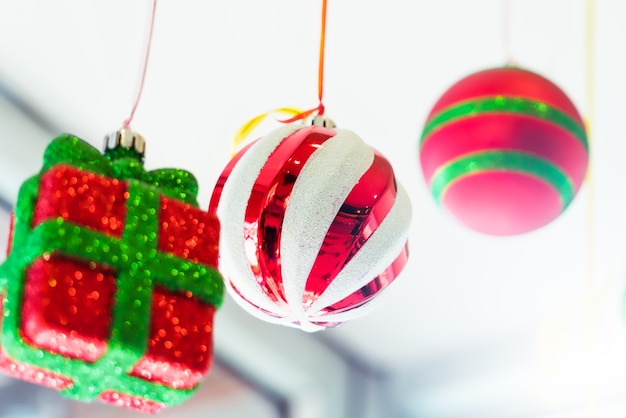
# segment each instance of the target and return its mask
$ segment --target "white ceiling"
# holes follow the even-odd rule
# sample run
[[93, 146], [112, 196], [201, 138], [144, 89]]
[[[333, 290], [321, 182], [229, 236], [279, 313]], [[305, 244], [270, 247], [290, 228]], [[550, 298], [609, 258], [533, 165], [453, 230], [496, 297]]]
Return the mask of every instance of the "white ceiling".
[[[394, 394], [409, 415], [432, 417], [518, 417], [567, 409], [569, 418], [604, 410], [600, 417], [623, 416], [623, 408], [608, 401], [626, 394], [626, 345], [621, 315], [626, 243], [626, 165], [622, 126], [626, 88], [626, 1], [595, 0], [593, 103], [587, 97], [585, 0], [510, 0], [509, 49], [514, 61], [553, 80], [567, 92], [591, 125], [592, 172], [577, 199], [559, 219], [542, 229], [519, 237], [491, 238], [465, 230], [436, 208], [422, 180], [417, 157], [417, 141], [427, 113], [438, 96], [457, 79], [477, 70], [504, 64], [506, 54], [502, 25], [504, 0], [385, 1], [330, 0], [328, 9], [325, 102], [328, 115], [342, 128], [351, 129], [388, 157], [411, 197], [414, 209], [409, 265], [386, 295], [386, 302], [373, 314], [324, 333], [323, 338], [337, 344], [376, 369], [392, 373]], [[148, 167], [177, 166], [195, 172], [201, 184], [201, 203], [206, 206], [216, 178], [228, 160], [232, 135], [245, 121], [262, 112], [281, 106], [311, 107], [316, 106], [319, 0], [236, 0], [217, 2], [161, 0], [158, 7], [152, 52], [144, 94], [132, 126], [148, 140]], [[72, 132], [98, 146], [105, 133], [117, 129], [128, 114], [137, 84], [148, 2], [59, 0], [47, 1], [23, 0], [19, 2], [0, 1], [0, 80], [60, 130]], [[22, 156], [21, 171], [1, 167], [6, 192], [40, 164], [42, 143], [25, 145], [29, 135], [22, 131], [0, 139], [0, 154]], [[268, 120], [255, 132], [258, 136], [280, 125]]]

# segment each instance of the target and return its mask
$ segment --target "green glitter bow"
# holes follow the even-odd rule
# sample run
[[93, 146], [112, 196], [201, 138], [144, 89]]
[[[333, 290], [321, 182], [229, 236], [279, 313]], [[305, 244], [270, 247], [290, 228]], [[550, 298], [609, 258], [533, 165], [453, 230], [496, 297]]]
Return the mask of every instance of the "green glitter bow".
[[180, 200], [198, 208], [197, 196], [198, 192], [198, 185], [196, 179], [190, 172], [179, 169], [159, 169], [151, 171], [146, 171], [140, 159], [133, 152], [118, 152], [124, 150], [119, 148], [103, 155], [99, 150], [82, 140], [69, 134], [62, 134], [51, 141], [44, 154], [44, 161], [41, 173], [46, 172], [55, 165], [68, 164], [81, 170], [85, 170], [106, 176], [123, 180], [136, 179], [159, 188], [165, 196], [171, 197]]

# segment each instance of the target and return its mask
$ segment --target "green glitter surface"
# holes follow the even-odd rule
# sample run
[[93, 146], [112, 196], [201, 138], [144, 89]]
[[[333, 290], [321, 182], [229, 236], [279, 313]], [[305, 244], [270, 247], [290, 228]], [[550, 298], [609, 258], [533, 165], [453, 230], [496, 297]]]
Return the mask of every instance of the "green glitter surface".
[[485, 171], [504, 171], [524, 173], [541, 179], [556, 189], [560, 195], [564, 209], [574, 197], [574, 183], [557, 167], [548, 161], [532, 155], [520, 152], [496, 151], [489, 151], [470, 154], [458, 158], [439, 168], [434, 174], [431, 181], [430, 188], [436, 200], [440, 205], [445, 193], [452, 183], [465, 177]]
[[423, 131], [420, 141], [422, 147], [432, 132], [454, 121], [483, 114], [504, 113], [520, 114], [545, 120], [558, 125], [572, 134], [588, 149], [587, 136], [583, 126], [565, 113], [544, 103], [517, 97], [496, 96], [491, 98], [472, 100], [453, 105], [432, 116], [428, 121]]
[[134, 148], [127, 148], [123, 146], [119, 146], [114, 148], [105, 150], [104, 155], [110, 160], [117, 160], [124, 159], [128, 158], [134, 160], [139, 161], [143, 164], [144, 160], [144, 156], [136, 151]]
[[159, 169], [152, 171], [146, 171], [138, 158], [138, 154], [125, 152], [115, 154], [112, 150], [108, 155], [103, 155], [96, 148], [76, 137], [68, 134], [64, 134], [51, 141], [44, 154], [44, 163], [40, 173], [44, 173], [54, 166], [61, 164], [67, 164], [82, 170], [122, 180], [136, 179], [158, 188], [163, 195], [179, 200], [194, 206], [198, 207], [197, 197], [198, 187], [196, 179], [190, 172], [179, 169]]
[[[76, 137], [64, 135], [52, 141], [44, 156], [44, 166], [40, 174], [27, 180], [20, 189], [15, 215], [13, 250], [4, 264], [0, 268], [0, 292], [5, 295], [1, 340], [4, 351], [14, 360], [39, 367], [73, 380], [74, 384], [60, 393], [82, 401], [94, 401], [104, 390], [113, 390], [167, 405], [176, 405], [187, 399], [196, 389], [181, 390], [128, 375], [136, 363], [145, 354], [149, 337], [152, 294], [155, 284], [175, 292], [189, 291], [201, 301], [219, 307], [223, 301], [224, 285], [219, 272], [211, 266], [193, 262], [158, 250], [158, 216], [145, 216], [146, 212], [158, 213], [161, 194], [196, 205], [197, 184], [192, 175], [182, 170], [169, 169], [146, 172], [141, 164], [129, 158], [110, 160]], [[90, 261], [113, 268], [117, 273], [117, 286], [110, 337], [106, 353], [95, 364], [69, 358], [25, 344], [20, 335], [20, 316], [28, 266], [37, 259], [53, 252]], [[124, 232], [121, 240], [59, 218], [45, 221], [31, 230], [41, 174], [59, 164], [67, 164], [83, 170], [128, 180], [127, 212]], [[127, 176], [138, 176], [134, 180]]]

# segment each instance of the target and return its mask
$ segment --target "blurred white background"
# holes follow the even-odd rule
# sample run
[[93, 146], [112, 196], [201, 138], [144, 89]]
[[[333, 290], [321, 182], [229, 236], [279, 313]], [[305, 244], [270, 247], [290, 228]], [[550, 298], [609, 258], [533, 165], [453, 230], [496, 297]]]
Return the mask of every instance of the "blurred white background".
[[[507, 0], [329, 0], [328, 12], [325, 95], [326, 112], [342, 128], [353, 130], [392, 161], [398, 178], [409, 191], [414, 208], [409, 265], [385, 295], [385, 302], [372, 315], [314, 335], [258, 322], [228, 300], [215, 321], [217, 366], [193, 404], [172, 412], [172, 416], [509, 418], [622, 417], [626, 415], [626, 345], [622, 309], [626, 263], [626, 143], [622, 129], [626, 88], [626, 1], [594, 0], [593, 74], [587, 73], [587, 0], [509, 0], [510, 14], [502, 13]], [[148, 140], [147, 167], [182, 167], [195, 173], [201, 183], [200, 200], [205, 208], [217, 177], [229, 158], [232, 135], [251, 117], [280, 106], [314, 107], [316, 101], [320, 0], [232, 0], [228, 1], [160, 0], [145, 90], [132, 126]], [[454, 81], [477, 70], [506, 64], [505, 32], [514, 62], [554, 80], [572, 99], [591, 126], [592, 172], [575, 201], [559, 219], [542, 229], [519, 237], [493, 238], [467, 231], [437, 208], [423, 182], [417, 156], [418, 139], [429, 108]], [[5, 96], [0, 102], [0, 196], [10, 207], [23, 180], [38, 171], [46, 142], [60, 132], [71, 132], [99, 147], [105, 133], [118, 129], [128, 115], [137, 86], [146, 32], [149, 1], [0, 0], [0, 81]], [[58, 416], [119, 415], [112, 408], [71, 404]], [[259, 136], [280, 125], [270, 119], [254, 132]], [[1, 219], [0, 233], [6, 234], [6, 219]], [[591, 98], [585, 88], [593, 83]]]

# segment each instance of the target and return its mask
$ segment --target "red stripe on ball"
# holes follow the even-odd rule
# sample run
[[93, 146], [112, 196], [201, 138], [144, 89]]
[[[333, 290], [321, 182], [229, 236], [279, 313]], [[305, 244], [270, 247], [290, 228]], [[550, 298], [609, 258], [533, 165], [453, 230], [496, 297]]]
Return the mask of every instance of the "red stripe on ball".
[[324, 142], [335, 135], [335, 131], [316, 127], [299, 129], [287, 137], [276, 147], [261, 170], [254, 184], [247, 206], [245, 216], [245, 230], [246, 250], [251, 269], [265, 293], [277, 303], [287, 303], [282, 281], [280, 247], [284, 215], [297, 178], [307, 161]]
[[[353, 309], [363, 305], [373, 299], [381, 291], [387, 287], [401, 272], [408, 262], [408, 245], [405, 245], [400, 253], [392, 263], [385, 270], [374, 279], [360, 289], [354, 292], [345, 298], [322, 310], [321, 313], [336, 313]], [[321, 325], [326, 325], [315, 321], [314, 323]]]
[[244, 154], [259, 140], [257, 139], [247, 145], [237, 152], [233, 157], [228, 163], [221, 174], [217, 182], [212, 195], [210, 202], [208, 211], [212, 214], [216, 214], [219, 203], [224, 186], [230, 175], [232, 171]]
[[[395, 201], [397, 189], [393, 169], [388, 161], [380, 153], [376, 153], [372, 165], [364, 174], [348, 195], [328, 230], [318, 254], [307, 279], [303, 301], [306, 307], [312, 304], [327, 288], [337, 275], [352, 259], [375, 231], [390, 211]], [[362, 298], [354, 300], [354, 304], [358, 305], [362, 302]], [[372, 286], [372, 290], [369, 294], [373, 293], [376, 286]], [[379, 283], [384, 287], [389, 283]]]

